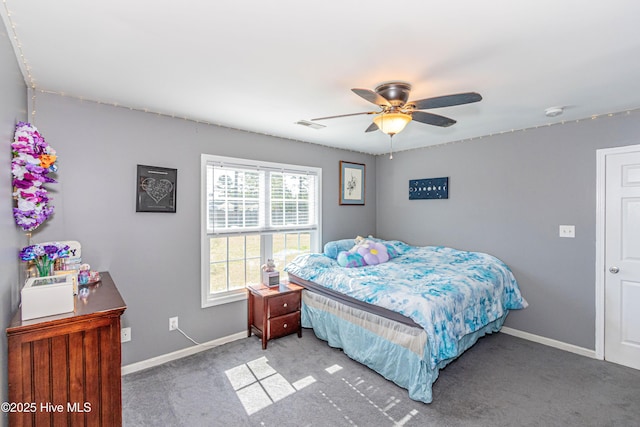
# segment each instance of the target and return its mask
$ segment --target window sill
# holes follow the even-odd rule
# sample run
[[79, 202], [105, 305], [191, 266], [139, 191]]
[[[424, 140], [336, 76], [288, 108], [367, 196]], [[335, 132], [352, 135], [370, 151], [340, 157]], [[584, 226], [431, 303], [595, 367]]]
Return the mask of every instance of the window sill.
[[239, 301], [247, 299], [247, 289], [241, 289], [239, 290], [233, 291], [215, 295], [211, 295], [203, 297], [202, 304], [202, 308], [205, 308]]

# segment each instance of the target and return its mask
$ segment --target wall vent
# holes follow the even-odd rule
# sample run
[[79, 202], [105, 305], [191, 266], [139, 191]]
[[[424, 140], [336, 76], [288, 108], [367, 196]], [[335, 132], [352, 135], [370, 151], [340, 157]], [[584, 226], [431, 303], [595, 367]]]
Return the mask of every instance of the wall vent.
[[305, 120], [300, 120], [295, 123], [296, 124], [308, 127], [315, 129], [320, 129], [325, 127], [327, 126], [323, 125], [309, 121]]

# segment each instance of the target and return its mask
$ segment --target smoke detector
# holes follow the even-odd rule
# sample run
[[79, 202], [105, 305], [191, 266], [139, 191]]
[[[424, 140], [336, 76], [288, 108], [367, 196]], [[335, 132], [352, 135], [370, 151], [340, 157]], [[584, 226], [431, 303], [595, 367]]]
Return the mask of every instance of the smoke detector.
[[545, 110], [545, 115], [548, 117], [555, 117], [560, 115], [563, 113], [564, 109], [563, 107], [550, 107]]

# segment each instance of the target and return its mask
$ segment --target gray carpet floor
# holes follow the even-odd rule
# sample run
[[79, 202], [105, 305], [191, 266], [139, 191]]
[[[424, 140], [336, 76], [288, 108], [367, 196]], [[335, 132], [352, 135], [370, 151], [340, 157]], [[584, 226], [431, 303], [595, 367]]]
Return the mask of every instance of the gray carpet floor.
[[316, 338], [312, 330], [304, 329], [302, 338], [293, 335], [270, 341], [266, 350], [262, 351], [259, 339], [255, 337], [239, 340], [181, 359], [123, 377], [123, 423], [128, 426], [396, 426], [640, 426], [640, 371], [584, 357], [500, 333], [485, 337], [442, 371], [433, 388], [434, 402], [426, 404], [409, 399], [406, 391]]

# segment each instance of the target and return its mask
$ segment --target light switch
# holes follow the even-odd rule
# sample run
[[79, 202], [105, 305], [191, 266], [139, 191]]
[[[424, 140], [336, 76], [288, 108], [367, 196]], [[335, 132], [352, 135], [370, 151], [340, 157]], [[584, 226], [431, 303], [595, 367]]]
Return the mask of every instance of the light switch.
[[559, 228], [559, 235], [560, 237], [571, 238], [575, 238], [575, 226], [573, 225], [560, 225]]

